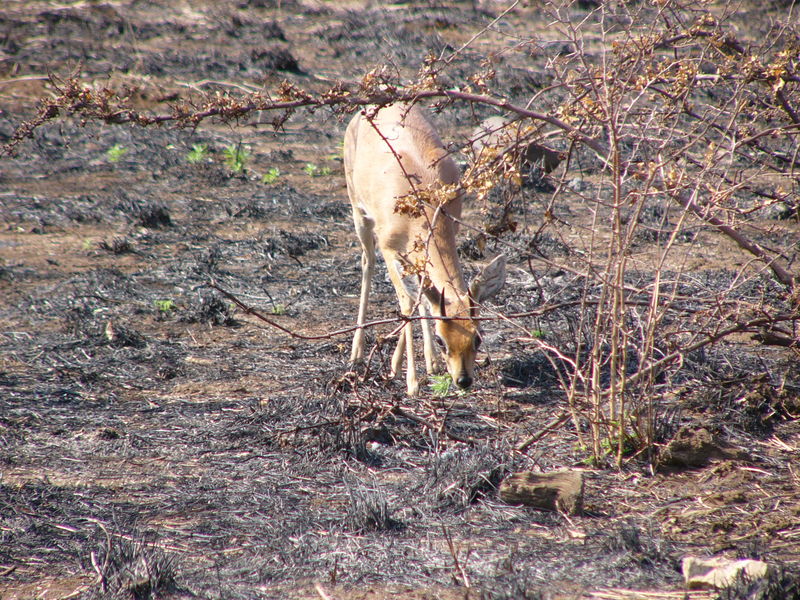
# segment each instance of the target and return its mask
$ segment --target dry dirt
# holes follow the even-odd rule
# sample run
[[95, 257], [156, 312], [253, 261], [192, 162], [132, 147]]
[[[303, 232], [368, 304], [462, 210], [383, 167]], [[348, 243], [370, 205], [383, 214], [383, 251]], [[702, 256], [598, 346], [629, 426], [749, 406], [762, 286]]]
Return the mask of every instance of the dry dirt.
[[[360, 279], [359, 249], [352, 231], [339, 151], [345, 123], [327, 112], [297, 113], [277, 134], [266, 124], [270, 115], [254, 115], [237, 125], [205, 124], [193, 131], [58, 120], [38, 130], [0, 169], [0, 598], [78, 598], [614, 598], [621, 589], [649, 590], [655, 598], [681, 598], [680, 558], [688, 553], [759, 557], [796, 574], [800, 560], [799, 427], [796, 420], [800, 374], [790, 352], [742, 341], [694, 358], [694, 373], [675, 394], [664, 424], [664, 442], [682, 425], [703, 428], [738, 451], [711, 455], [699, 466], [652, 474], [643, 455], [630, 459], [622, 470], [590, 468], [569, 421], [550, 430], [522, 454], [513, 448], [562, 414], [565, 400], [549, 364], [511, 325], [489, 322], [476, 388], [467, 396], [405, 398], [403, 382], [384, 380], [392, 344], [381, 340], [391, 326], [370, 331], [371, 371], [348, 372], [350, 334], [315, 340], [295, 339], [235, 309], [207, 284], [212, 280], [291, 331], [313, 336], [353, 325]], [[47, 77], [75, 72], [86, 82], [129, 88], [138, 106], [160, 112], [187, 93], [274, 85], [285, 78], [315, 90], [338, 78], [354, 80], [384, 61], [406, 77], [414, 74], [427, 50], [457, 49], [501, 12], [499, 3], [444, 2], [381, 6], [371, 2], [170, 2], [129, 0], [104, 3], [4, 2], [0, 10], [0, 143], [54, 87]], [[488, 54], [518, 36], [542, 35], [544, 49], [498, 59], [498, 85], [523, 99], [549, 83], [545, 61], [557, 38], [531, 9], [520, 9], [462, 53], [448, 76], [465, 77]], [[583, 469], [586, 479], [586, 515], [570, 518], [501, 504], [494, 487], [510, 471]], [[505, 313], [531, 310], [564, 276], [552, 268], [516, 255], [496, 307]], [[742, 257], [729, 242], [705, 232], [686, 255], [708, 277], [725, 278]], [[488, 111], [456, 105], [436, 116], [446, 139], [461, 140]], [[560, 240], [579, 247], [583, 215], [567, 194], [557, 200], [567, 222]], [[549, 197], [531, 189], [517, 237], [537, 228]], [[381, 274], [376, 281], [372, 316], [391, 317], [396, 309], [391, 287]], [[224, 149], [239, 144], [249, 152], [245, 170], [237, 175], [225, 164]], [[522, 328], [566, 331], [559, 316], [523, 321]], [[193, 164], [186, 156], [201, 143], [208, 154]], [[273, 167], [281, 172], [273, 183], [261, 181]], [[765, 18], [757, 6], [741, 20]], [[464, 260], [470, 273], [483, 261]], [[580, 164], [567, 177], [581, 177]]]

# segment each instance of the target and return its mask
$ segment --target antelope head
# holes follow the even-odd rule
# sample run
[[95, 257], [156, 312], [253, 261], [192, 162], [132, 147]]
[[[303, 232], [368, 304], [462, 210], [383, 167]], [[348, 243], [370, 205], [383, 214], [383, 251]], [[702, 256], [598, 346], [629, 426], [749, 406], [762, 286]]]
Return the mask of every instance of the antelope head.
[[474, 378], [474, 369], [477, 352], [482, 342], [481, 333], [476, 319], [479, 315], [479, 304], [496, 294], [505, 282], [505, 258], [500, 254], [474, 278], [469, 287], [469, 292], [466, 298], [456, 296], [451, 302], [447, 303], [444, 290], [438, 290], [432, 286], [425, 289], [425, 295], [434, 310], [435, 316], [444, 318], [435, 320], [435, 333], [434, 338], [453, 382], [461, 389], [467, 389], [472, 385]]

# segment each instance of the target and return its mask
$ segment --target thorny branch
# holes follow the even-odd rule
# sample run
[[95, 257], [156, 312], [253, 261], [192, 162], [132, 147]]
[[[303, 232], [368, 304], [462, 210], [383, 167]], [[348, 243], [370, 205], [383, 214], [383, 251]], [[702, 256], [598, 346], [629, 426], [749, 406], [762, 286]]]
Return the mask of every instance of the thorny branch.
[[[399, 325], [392, 334], [397, 333], [402, 326], [412, 321], [429, 320], [451, 320], [455, 321], [465, 318], [454, 316], [425, 316], [412, 314], [408, 315], [397, 313], [395, 317], [375, 320], [367, 322], [360, 326], [352, 326], [314, 335], [302, 334], [281, 325], [254, 308], [241, 301], [238, 297], [211, 281], [206, 284], [220, 293], [246, 314], [251, 315], [286, 334], [294, 338], [310, 341], [329, 339], [353, 333], [362, 328], [366, 329], [383, 325]], [[511, 320], [544, 315], [550, 312], [556, 312], [568, 307], [577, 305], [578, 301], [573, 302], [551, 303], [530, 311], [493, 316], [486, 316], [470, 317], [475, 321], [486, 321]]]

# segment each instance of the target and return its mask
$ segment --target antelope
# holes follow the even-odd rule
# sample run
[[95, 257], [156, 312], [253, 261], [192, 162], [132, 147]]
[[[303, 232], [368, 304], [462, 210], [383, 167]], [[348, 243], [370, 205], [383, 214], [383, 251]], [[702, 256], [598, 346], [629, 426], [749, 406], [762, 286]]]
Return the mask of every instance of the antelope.
[[[344, 142], [344, 168], [356, 233], [362, 245], [362, 277], [357, 326], [350, 359], [354, 364], [363, 358], [364, 325], [374, 271], [376, 242], [382, 254], [403, 315], [411, 316], [416, 306], [421, 316], [426, 370], [431, 375], [436, 367], [432, 339], [436, 341], [448, 372], [456, 386], [465, 390], [473, 384], [476, 354], [482, 340], [477, 321], [479, 305], [498, 291], [505, 282], [505, 258], [500, 254], [467, 287], [457, 253], [456, 238], [462, 209], [463, 191], [458, 188], [460, 171], [446, 151], [436, 129], [423, 109], [413, 104], [398, 103], [356, 114], [347, 127]], [[419, 389], [413, 349], [413, 334], [410, 320], [402, 327], [393, 356], [390, 375], [393, 379], [399, 373], [404, 353], [406, 357], [406, 382], [408, 396], [415, 396]], [[430, 317], [434, 320], [435, 332], [431, 334]], [[424, 198], [439, 198], [433, 202]]]

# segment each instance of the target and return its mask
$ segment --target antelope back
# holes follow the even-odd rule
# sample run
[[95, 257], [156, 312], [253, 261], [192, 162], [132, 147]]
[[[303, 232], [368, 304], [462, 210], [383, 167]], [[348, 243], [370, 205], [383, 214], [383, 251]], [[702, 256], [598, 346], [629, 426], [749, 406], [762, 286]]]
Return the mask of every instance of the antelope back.
[[[351, 121], [345, 137], [344, 156], [348, 184], [355, 193], [358, 207], [377, 220], [394, 219], [396, 200], [418, 189], [428, 189], [444, 184], [456, 184], [459, 179], [459, 170], [444, 148], [438, 133], [421, 107], [402, 104], [390, 105], [381, 109], [372, 117], [360, 113]], [[449, 203], [449, 212], [457, 211], [460, 215], [460, 196]]]

